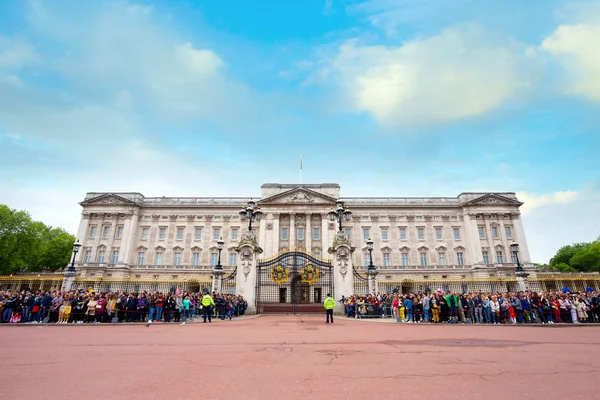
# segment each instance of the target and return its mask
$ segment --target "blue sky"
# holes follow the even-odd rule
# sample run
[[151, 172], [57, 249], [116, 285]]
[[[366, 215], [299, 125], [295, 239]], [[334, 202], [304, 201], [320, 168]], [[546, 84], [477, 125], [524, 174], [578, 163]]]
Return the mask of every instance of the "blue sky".
[[454, 196], [463, 191], [516, 191], [525, 204], [523, 211], [533, 261], [546, 262], [560, 245], [600, 237], [600, 168], [597, 161], [600, 142], [600, 2], [591, 1], [393, 0], [213, 1], [0, 1], [0, 203], [30, 211], [34, 217], [75, 233], [79, 218], [78, 203], [87, 191], [139, 191], [149, 196], [257, 195], [264, 182], [298, 182], [299, 155], [303, 156], [304, 182], [338, 182], [344, 196]]

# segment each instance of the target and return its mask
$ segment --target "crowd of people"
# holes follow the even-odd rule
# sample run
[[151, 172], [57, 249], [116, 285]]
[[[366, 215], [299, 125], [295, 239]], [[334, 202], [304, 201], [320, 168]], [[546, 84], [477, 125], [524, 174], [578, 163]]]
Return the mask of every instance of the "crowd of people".
[[355, 295], [339, 300], [344, 304], [347, 317], [365, 318], [372, 317], [380, 318], [391, 317], [402, 323], [462, 323], [485, 324], [512, 324], [535, 323], [545, 324], [564, 323], [600, 323], [600, 294], [589, 287], [585, 292], [571, 292], [565, 287], [564, 290], [543, 292], [527, 291], [517, 293], [497, 292], [458, 293], [451, 291], [438, 290], [433, 292], [404, 294], [398, 293], [378, 295]]
[[[169, 293], [153, 292], [128, 293], [123, 291], [102, 293], [93, 290], [51, 291], [34, 291], [26, 289], [21, 291], [9, 290], [0, 292], [0, 314], [2, 323], [109, 323], [132, 322], [158, 323], [165, 322], [185, 322], [202, 316], [202, 293], [192, 293], [178, 289]], [[214, 293], [212, 295], [214, 306], [209, 305], [211, 315], [223, 319], [244, 315], [248, 305], [242, 296]]]

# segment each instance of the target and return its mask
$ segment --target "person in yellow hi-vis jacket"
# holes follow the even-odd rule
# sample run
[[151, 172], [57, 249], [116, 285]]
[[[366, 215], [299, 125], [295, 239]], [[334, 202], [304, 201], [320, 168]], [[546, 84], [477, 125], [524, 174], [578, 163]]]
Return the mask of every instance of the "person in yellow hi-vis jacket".
[[216, 306], [212, 297], [209, 293], [207, 293], [203, 296], [202, 300], [203, 312], [203, 324], [204, 322], [205, 324], [208, 317], [208, 322], [211, 323], [211, 315], [212, 313], [211, 306]]
[[333, 310], [335, 307], [335, 301], [331, 296], [330, 294], [327, 294], [327, 297], [324, 302], [324, 307], [326, 311], [326, 319], [327, 317], [326, 323], [329, 323], [331, 318], [331, 323], [333, 323]]

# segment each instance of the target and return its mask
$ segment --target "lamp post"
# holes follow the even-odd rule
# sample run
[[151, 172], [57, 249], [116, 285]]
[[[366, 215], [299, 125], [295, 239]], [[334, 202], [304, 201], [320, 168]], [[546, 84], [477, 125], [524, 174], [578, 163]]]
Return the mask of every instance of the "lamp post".
[[369, 278], [370, 285], [370, 289], [369, 287], [370, 292], [374, 293], [377, 291], [376, 276], [379, 274], [373, 262], [372, 252], [374, 243], [371, 238], [368, 238], [367, 243], [366, 241], [367, 249], [369, 252], [369, 264], [367, 270], [367, 275], [370, 279]]
[[245, 208], [242, 209], [239, 213], [242, 221], [248, 220], [248, 231], [252, 231], [252, 223], [255, 221], [260, 221], [262, 214], [260, 207], [256, 205], [256, 202], [250, 200]]
[[222, 271], [221, 258], [221, 254], [225, 242], [224, 241], [221, 236], [218, 241], [217, 239], [218, 259], [217, 263], [214, 267], [213, 270], [216, 271]]
[[217, 264], [213, 268], [213, 275], [212, 279], [213, 279], [212, 291], [218, 293], [222, 293], [222, 277], [224, 273], [223, 268], [221, 264], [221, 253], [223, 249], [224, 245], [224, 241], [221, 236], [217, 241], [218, 257]]
[[519, 244], [513, 241], [510, 246], [512, 252], [515, 258], [516, 263], [517, 265], [516, 269], [516, 273], [524, 272], [524, 270], [520, 263], [518, 254], [519, 250]]
[[341, 232], [342, 230], [342, 220], [350, 221], [351, 216], [352, 212], [347, 208], [344, 207], [343, 201], [337, 199], [336, 205], [336, 209], [331, 209], [328, 214], [330, 221], [335, 221], [337, 218], [338, 226], [338, 231]]
[[73, 256], [71, 264], [69, 268], [68, 267], [68, 272], [73, 273], [75, 272], [75, 265], [74, 267], [76, 255], [78, 252], [81, 246], [81, 245], [77, 239], [75, 243], [73, 245]]

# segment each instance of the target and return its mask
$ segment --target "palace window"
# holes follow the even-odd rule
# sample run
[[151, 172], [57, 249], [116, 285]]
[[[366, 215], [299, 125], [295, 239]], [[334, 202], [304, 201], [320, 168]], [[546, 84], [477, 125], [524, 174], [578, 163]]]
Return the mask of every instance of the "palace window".
[[238, 235], [239, 229], [237, 228], [232, 228], [231, 231], [231, 240], [233, 241], [237, 241], [238, 239]]
[[300, 240], [304, 240], [304, 228], [302, 227], [298, 227], [297, 230], [297, 239]]
[[506, 226], [505, 229], [505, 234], [507, 238], [512, 238], [512, 230], [510, 226]]
[[180, 227], [178, 228], [177, 229], [177, 240], [183, 240], [184, 236], [184, 228]]
[[196, 241], [200, 241], [202, 238], [202, 228], [198, 227], [196, 227], [195, 230], [195, 239]]
[[192, 258], [192, 264], [193, 266], [197, 266], [199, 265], [199, 261], [200, 253], [198, 252], [194, 252]]
[[219, 240], [221, 236], [221, 229], [219, 228], [213, 228], [213, 240]]
[[388, 239], [388, 229], [382, 229], [381, 232], [381, 240], [383, 241], [387, 241]]
[[286, 227], [282, 227], [281, 230], [281, 240], [285, 240], [285, 241], [289, 240], [289, 229]]
[[112, 264], [116, 264], [118, 263], [119, 251], [113, 251], [112, 256]]
[[212, 253], [211, 254], [211, 266], [216, 266], [218, 262], [218, 253], [214, 252]]
[[502, 251], [497, 251], [497, 257], [498, 263], [502, 264], [503, 262], [504, 264], [504, 256]]
[[159, 231], [159, 240], [164, 240], [166, 239], [166, 235], [167, 229], [166, 227], [161, 227]]
[[143, 252], [138, 252], [137, 263], [137, 265], [143, 265], [144, 263], [145, 253]]
[[485, 264], [490, 264], [489, 254], [488, 251], [484, 251], [482, 252], [483, 258], [484, 265]]
[[421, 266], [427, 266], [427, 253], [420, 253], [420, 256]]
[[181, 252], [175, 252], [174, 255], [174, 265], [178, 266], [181, 265]]
[[98, 256], [97, 261], [99, 263], [104, 263], [105, 256], [105, 252], [106, 251], [102, 250], [98, 252]]
[[232, 266], [232, 267], [237, 265], [237, 253], [230, 253], [229, 256], [229, 265]]
[[403, 241], [407, 240], [406, 232], [406, 228], [401, 228], [399, 229], [400, 233], [400, 240], [404, 240]]
[[350, 240], [352, 235], [352, 229], [348, 228], [345, 229], [345, 234], [348, 239]]
[[93, 253], [89, 250], [88, 249], [85, 253], [84, 259], [84, 263], [89, 263], [91, 259], [91, 253]]
[[162, 265], [163, 261], [163, 252], [157, 252], [155, 258], [155, 264], [158, 265]]
[[418, 240], [424, 240], [424, 229], [422, 228], [418, 228]]
[[494, 227], [491, 227], [492, 231], [492, 234], [493, 238], [498, 238], [498, 228], [496, 226], [492, 226]]
[[122, 226], [117, 226], [116, 239], [121, 239], [123, 236], [124, 231], [124, 227]]
[[483, 226], [479, 226], [478, 229], [478, 231], [480, 239], [485, 239], [485, 228]]
[[110, 226], [104, 226], [103, 229], [102, 234], [102, 238], [108, 238], [110, 230]]
[[438, 254], [439, 258], [439, 265], [446, 265], [446, 256], [444, 252], [441, 252]]
[[517, 256], [516, 252], [511, 252], [511, 257], [512, 263], [516, 264], [517, 262]]
[[369, 266], [370, 262], [370, 254], [367, 250], [367, 252], [364, 252], [364, 264], [365, 266]]
[[97, 227], [95, 226], [91, 226], [89, 232], [89, 238], [94, 239], [96, 235]]
[[442, 228], [438, 228], [440, 227], [436, 228], [435, 227], [436, 240], [442, 240]]
[[143, 229], [142, 227], [141, 238], [143, 240], [144, 240], [148, 239], [149, 229], [150, 228], [145, 227]]
[[409, 254], [407, 252], [403, 252], [402, 255], [402, 266], [406, 267], [407, 266], [409, 265]]
[[383, 253], [383, 266], [388, 267], [390, 266], [390, 254], [388, 253]]
[[369, 239], [370, 235], [370, 230], [367, 228], [363, 228], [363, 237], [364, 241], [367, 241]]
[[320, 240], [320, 228], [316, 227], [314, 228], [313, 229], [313, 240]]
[[464, 265], [464, 261], [463, 252], [457, 252], [457, 261], [459, 266], [460, 266]]
[[454, 236], [454, 240], [456, 241], [460, 240], [460, 228], [453, 228]]

